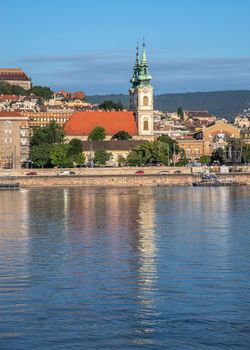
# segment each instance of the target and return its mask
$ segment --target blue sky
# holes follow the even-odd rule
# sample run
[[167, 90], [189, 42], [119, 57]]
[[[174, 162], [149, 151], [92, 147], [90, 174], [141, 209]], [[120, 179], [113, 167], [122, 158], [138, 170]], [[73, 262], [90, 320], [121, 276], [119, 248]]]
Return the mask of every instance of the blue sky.
[[242, 89], [250, 89], [250, 1], [242, 0], [130, 0], [123, 1], [117, 0], [76, 0], [72, 1], [58, 0], [45, 0], [41, 1], [27, 0], [14, 0], [1, 2], [0, 41], [0, 67], [22, 67], [32, 79], [34, 84], [49, 86], [54, 89], [83, 90], [88, 94], [127, 93], [134, 63], [136, 43], [145, 37], [148, 59], [156, 93]]

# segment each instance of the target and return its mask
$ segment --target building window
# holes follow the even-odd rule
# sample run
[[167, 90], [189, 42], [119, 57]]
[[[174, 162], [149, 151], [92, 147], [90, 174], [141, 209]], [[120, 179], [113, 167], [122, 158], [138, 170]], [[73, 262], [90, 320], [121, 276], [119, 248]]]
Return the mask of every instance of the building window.
[[144, 120], [143, 125], [143, 130], [148, 131], [149, 129], [149, 125], [148, 120]]
[[143, 99], [143, 106], [148, 106], [149, 102], [148, 96], [144, 96]]

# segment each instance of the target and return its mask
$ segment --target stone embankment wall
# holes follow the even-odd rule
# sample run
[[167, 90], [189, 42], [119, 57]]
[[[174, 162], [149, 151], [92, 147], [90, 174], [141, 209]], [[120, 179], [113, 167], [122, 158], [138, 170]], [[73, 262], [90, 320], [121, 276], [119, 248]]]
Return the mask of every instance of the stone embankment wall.
[[[18, 176], [0, 177], [0, 183], [15, 183], [19, 182], [21, 187], [40, 187], [71, 186], [111, 186], [109, 187], [122, 186], [124, 187], [129, 186], [189, 186], [196, 182], [201, 180], [201, 177], [195, 174], [169, 174], [165, 175], [155, 174], [133, 174], [121, 175], [84, 175], [62, 176]], [[222, 179], [222, 181], [233, 181], [250, 185], [250, 173], [236, 173], [232, 174], [218, 174], [218, 178]]]
[[[130, 175], [135, 174], [135, 172], [139, 170], [143, 170], [146, 175], [156, 175], [163, 171], [173, 175], [177, 171], [183, 174], [193, 174], [206, 172], [206, 171], [219, 173], [220, 167], [169, 167], [163, 166], [157, 167], [117, 167], [111, 168], [107, 167], [99, 168], [85, 168], [63, 169], [59, 168], [45, 169], [9, 169], [11, 170], [4, 169], [0, 169], [0, 178], [4, 176], [26, 176], [27, 172], [34, 171], [40, 176], [56, 176], [63, 171], [67, 170], [74, 171], [76, 175], [88, 176], [97, 175], [95, 176], [108, 175]], [[235, 167], [233, 170], [236, 172], [250, 173], [250, 166], [245, 166], [243, 167]]]

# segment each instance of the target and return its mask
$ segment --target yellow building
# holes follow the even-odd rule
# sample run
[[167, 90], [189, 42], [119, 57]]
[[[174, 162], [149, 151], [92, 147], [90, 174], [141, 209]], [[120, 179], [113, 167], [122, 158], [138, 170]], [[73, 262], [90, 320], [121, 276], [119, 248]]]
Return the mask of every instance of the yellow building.
[[22, 116], [23, 115], [29, 118], [29, 123], [31, 128], [38, 127], [42, 127], [46, 126], [52, 122], [53, 121], [60, 126], [63, 126], [69, 119], [72, 114], [71, 112], [22, 112]]
[[180, 147], [185, 151], [186, 157], [193, 161], [194, 160], [198, 160], [201, 156], [206, 155], [211, 156], [214, 150], [220, 147], [224, 149], [227, 146], [229, 139], [240, 138], [240, 130], [234, 126], [222, 120], [218, 120], [214, 125], [203, 129], [198, 130], [193, 136], [185, 137], [176, 139]]

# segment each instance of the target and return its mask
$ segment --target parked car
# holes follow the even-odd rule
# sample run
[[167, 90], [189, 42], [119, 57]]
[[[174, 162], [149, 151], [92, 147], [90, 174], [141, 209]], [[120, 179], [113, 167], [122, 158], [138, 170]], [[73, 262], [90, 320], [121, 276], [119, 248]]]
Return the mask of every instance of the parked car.
[[31, 171], [25, 174], [28, 176], [33, 176], [37, 175], [37, 172], [33, 171]]
[[161, 171], [157, 173], [161, 175], [165, 175], [169, 174], [169, 171]]
[[144, 174], [144, 171], [143, 170], [139, 170], [134, 173], [136, 174]]
[[72, 171], [67, 170], [63, 171], [57, 174], [60, 176], [64, 176], [75, 175], [75, 172], [73, 171]]
[[180, 174], [182, 172], [180, 170], [176, 170], [175, 172], [174, 170], [174, 174]]
[[6, 163], [3, 165], [3, 169], [11, 169], [13, 167], [11, 163]]

